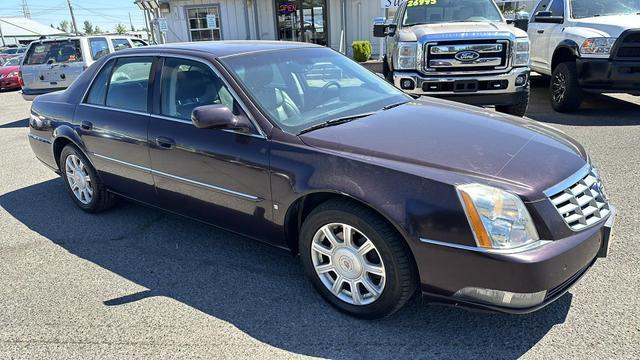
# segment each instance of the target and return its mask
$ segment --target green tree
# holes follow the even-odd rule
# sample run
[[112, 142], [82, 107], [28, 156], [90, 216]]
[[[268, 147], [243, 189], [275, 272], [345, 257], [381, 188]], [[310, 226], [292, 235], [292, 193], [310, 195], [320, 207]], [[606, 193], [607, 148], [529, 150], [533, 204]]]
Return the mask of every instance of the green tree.
[[94, 34], [101, 34], [103, 32], [101, 28], [100, 27], [96, 25], [94, 28]]
[[115, 32], [119, 34], [123, 34], [126, 33], [127, 29], [125, 26], [119, 23], [120, 24], [117, 24], [115, 28]]
[[70, 32], [69, 31], [69, 22], [66, 20], [61, 20], [59, 24], [58, 29], [66, 33]]
[[84, 32], [86, 35], [90, 35], [94, 33], [95, 31], [93, 25], [87, 20], [85, 20], [83, 24]]

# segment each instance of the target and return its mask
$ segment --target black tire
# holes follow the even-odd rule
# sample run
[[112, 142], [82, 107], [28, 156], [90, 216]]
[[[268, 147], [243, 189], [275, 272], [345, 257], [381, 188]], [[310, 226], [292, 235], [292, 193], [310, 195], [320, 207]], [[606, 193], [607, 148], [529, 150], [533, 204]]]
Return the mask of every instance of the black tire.
[[[108, 192], [104, 184], [98, 176], [96, 171], [83, 153], [72, 145], [66, 145], [61, 152], [59, 161], [60, 169], [66, 190], [76, 205], [83, 210], [90, 213], [99, 213], [112, 207], [116, 203], [116, 198], [113, 194]], [[78, 199], [71, 188], [68, 178], [65, 165], [68, 157], [72, 155], [77, 157], [82, 161], [83, 167], [90, 178], [90, 183], [93, 190], [93, 195], [90, 201], [86, 204]]]
[[526, 113], [528, 108], [530, 96], [530, 88], [527, 86], [526, 90], [517, 94], [517, 101], [513, 104], [496, 106], [496, 111], [520, 117], [523, 117]]
[[383, 71], [383, 75], [386, 80], [391, 83], [393, 83], [393, 73], [390, 68], [389, 65], [387, 56], [384, 56], [383, 59], [383, 65], [382, 63]]
[[[354, 202], [339, 200], [330, 200], [316, 207], [308, 216], [303, 223], [300, 235], [299, 246], [302, 262], [305, 272], [321, 295], [332, 305], [341, 311], [356, 317], [371, 319], [389, 316], [402, 308], [413, 295], [418, 287], [418, 280], [415, 262], [403, 238], [387, 221], [373, 211]], [[311, 248], [314, 236], [319, 229], [325, 225], [338, 222], [352, 226], [367, 237], [376, 248], [384, 265], [386, 281], [382, 292], [376, 300], [366, 305], [356, 305], [345, 302], [334, 295], [322, 282], [315, 270], [311, 253]]]
[[583, 97], [582, 91], [579, 84], [576, 63], [574, 62], [563, 62], [556, 66], [553, 72], [550, 83], [551, 103], [554, 110], [562, 113], [575, 111], [580, 107]]

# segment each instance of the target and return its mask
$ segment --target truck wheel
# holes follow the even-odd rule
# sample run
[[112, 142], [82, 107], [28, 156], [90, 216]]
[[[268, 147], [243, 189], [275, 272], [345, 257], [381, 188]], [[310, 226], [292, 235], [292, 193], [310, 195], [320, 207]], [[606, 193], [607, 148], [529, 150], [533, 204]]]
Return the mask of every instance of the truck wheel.
[[571, 112], [576, 110], [579, 108], [582, 101], [582, 92], [578, 80], [577, 70], [575, 62], [562, 62], [554, 70], [551, 79], [550, 87], [551, 97], [551, 104], [554, 110], [561, 112]]
[[496, 111], [520, 117], [522, 117], [525, 115], [528, 108], [530, 95], [530, 89], [528, 86], [525, 91], [518, 93], [517, 100], [514, 104], [508, 105], [504, 105], [496, 106]]
[[382, 63], [383, 71], [383, 75], [386, 80], [391, 83], [393, 83], [393, 73], [390, 68], [388, 63], [388, 59], [387, 56], [384, 56], [383, 59], [383, 65]]

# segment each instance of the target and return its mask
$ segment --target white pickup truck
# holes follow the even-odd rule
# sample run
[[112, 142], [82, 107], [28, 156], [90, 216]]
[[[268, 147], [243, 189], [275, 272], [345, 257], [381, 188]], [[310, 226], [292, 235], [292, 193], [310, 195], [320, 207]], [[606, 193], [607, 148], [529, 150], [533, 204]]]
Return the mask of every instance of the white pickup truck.
[[410, 94], [434, 96], [481, 106], [494, 106], [498, 111], [519, 116], [525, 115], [529, 101], [529, 41], [525, 32], [507, 23], [493, 0], [407, 0], [400, 5], [394, 19], [374, 26], [374, 36], [385, 38], [386, 48], [383, 64], [383, 75], [397, 87]]
[[541, 74], [551, 76], [551, 104], [556, 111], [569, 112], [578, 109], [582, 101], [583, 92], [607, 93], [616, 92], [640, 95], [640, 0], [541, 0], [537, 5], [530, 20], [528, 31], [531, 42], [531, 69]]

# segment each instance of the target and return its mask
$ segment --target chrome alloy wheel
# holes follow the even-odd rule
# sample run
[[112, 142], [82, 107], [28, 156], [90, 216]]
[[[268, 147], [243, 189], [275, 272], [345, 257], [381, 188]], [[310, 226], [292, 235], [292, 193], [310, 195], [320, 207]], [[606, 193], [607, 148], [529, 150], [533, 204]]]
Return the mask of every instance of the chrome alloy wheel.
[[566, 95], [567, 81], [565, 74], [559, 71], [555, 76], [553, 80], [552, 89], [552, 93], [553, 99], [555, 103], [559, 103], [563, 101]]
[[66, 158], [65, 165], [66, 178], [72, 191], [78, 200], [83, 204], [87, 205], [93, 200], [93, 192], [92, 181], [84, 164], [78, 156], [71, 154]]
[[311, 248], [311, 256], [315, 270], [321, 281], [334, 295], [343, 301], [353, 305], [366, 305], [372, 303], [380, 297], [384, 289], [386, 276], [385, 267], [379, 252], [373, 243], [359, 230], [346, 224], [338, 223], [332, 223], [323, 226], [315, 233]]

